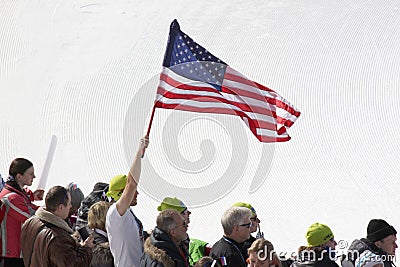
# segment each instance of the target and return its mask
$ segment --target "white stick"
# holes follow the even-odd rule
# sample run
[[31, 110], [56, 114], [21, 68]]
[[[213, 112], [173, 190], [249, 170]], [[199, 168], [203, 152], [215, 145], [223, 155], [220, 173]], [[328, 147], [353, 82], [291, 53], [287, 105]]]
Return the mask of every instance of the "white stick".
[[49, 172], [54, 155], [57, 143], [57, 137], [54, 135], [52, 135], [52, 137], [50, 145], [46, 159], [41, 176], [40, 176], [38, 184], [37, 189], [42, 189], [44, 190], [46, 185]]

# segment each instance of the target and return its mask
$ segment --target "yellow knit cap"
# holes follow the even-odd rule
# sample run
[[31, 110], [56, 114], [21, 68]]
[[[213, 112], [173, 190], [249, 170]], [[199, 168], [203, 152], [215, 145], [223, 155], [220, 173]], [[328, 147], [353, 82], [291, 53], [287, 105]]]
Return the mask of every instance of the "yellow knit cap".
[[107, 193], [107, 196], [111, 197], [116, 201], [118, 201], [121, 196], [123, 191], [125, 188], [127, 180], [127, 176], [125, 175], [115, 175], [111, 180], [109, 185], [109, 189]]

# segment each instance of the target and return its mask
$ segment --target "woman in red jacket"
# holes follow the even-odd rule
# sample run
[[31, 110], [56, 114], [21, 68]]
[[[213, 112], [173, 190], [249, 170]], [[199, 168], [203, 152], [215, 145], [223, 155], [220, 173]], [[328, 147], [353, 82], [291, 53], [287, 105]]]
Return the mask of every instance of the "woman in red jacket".
[[24, 266], [21, 254], [20, 244], [21, 236], [20, 238], [22, 224], [30, 217], [33, 216], [38, 207], [31, 202], [35, 200], [43, 200], [44, 190], [36, 190], [34, 193], [24, 186], [31, 186], [35, 177], [33, 164], [29, 160], [22, 158], [17, 158], [12, 161], [9, 171], [9, 176], [5, 185], [0, 193], [1, 207], [0, 213], [1, 229], [1, 241], [0, 245], [1, 259], [3, 261], [4, 267], [22, 267]]

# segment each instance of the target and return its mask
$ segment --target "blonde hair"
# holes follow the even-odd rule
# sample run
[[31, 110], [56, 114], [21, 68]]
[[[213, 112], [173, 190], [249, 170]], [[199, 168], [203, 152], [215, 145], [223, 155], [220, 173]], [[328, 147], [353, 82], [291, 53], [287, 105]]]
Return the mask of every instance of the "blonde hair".
[[249, 254], [253, 252], [257, 254], [257, 257], [262, 257], [269, 260], [271, 262], [276, 266], [281, 267], [282, 267], [282, 264], [277, 255], [274, 249], [274, 248], [273, 244], [269, 241], [263, 238], [261, 238], [254, 241], [248, 250], [248, 254]]
[[106, 231], [106, 229], [105, 225], [107, 212], [109, 208], [111, 205], [111, 203], [103, 201], [99, 201], [94, 204], [89, 208], [88, 215], [88, 227], [92, 229], [96, 228], [101, 230]]

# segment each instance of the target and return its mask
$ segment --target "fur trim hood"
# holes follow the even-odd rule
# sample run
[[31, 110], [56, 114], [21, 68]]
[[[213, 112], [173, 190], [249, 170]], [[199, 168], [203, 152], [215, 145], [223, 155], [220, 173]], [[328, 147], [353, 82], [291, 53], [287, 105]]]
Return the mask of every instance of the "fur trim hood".
[[166, 267], [174, 267], [175, 265], [174, 261], [169, 257], [165, 251], [153, 245], [151, 241], [151, 238], [150, 237], [145, 241], [144, 246], [144, 251], [151, 259], [163, 264]]

